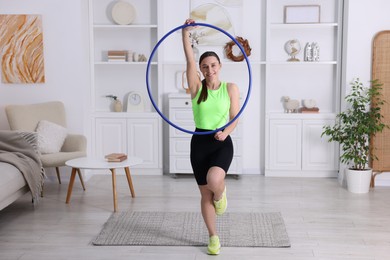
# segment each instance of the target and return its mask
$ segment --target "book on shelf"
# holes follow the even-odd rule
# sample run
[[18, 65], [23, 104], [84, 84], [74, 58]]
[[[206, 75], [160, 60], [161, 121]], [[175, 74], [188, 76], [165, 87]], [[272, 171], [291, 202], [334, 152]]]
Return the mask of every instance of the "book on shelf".
[[127, 155], [123, 153], [112, 153], [105, 156], [106, 161], [111, 162], [119, 162], [123, 161], [127, 159]]
[[107, 57], [108, 61], [126, 61], [127, 59], [127, 51], [110, 50], [107, 53]]
[[127, 56], [127, 51], [123, 50], [109, 50], [108, 52], [108, 56]]
[[108, 61], [109, 62], [126, 62], [126, 58], [110, 58], [109, 56]]
[[319, 108], [317, 107], [310, 108], [302, 107], [301, 109], [301, 113], [319, 113]]

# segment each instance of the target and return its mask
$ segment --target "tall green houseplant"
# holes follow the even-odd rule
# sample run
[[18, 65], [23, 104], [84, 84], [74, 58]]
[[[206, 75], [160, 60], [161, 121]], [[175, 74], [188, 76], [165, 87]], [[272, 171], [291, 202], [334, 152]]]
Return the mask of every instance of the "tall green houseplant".
[[340, 157], [340, 162], [347, 164], [351, 164], [349, 169], [356, 170], [366, 170], [370, 159], [374, 160], [378, 158], [370, 150], [370, 137], [381, 131], [387, 126], [382, 122], [383, 116], [381, 113], [381, 108], [385, 102], [380, 91], [382, 84], [377, 80], [371, 81], [371, 87], [367, 88], [356, 78], [351, 84], [351, 93], [345, 97], [347, 105], [347, 110], [339, 113], [336, 117], [336, 123], [332, 126], [325, 126], [322, 134], [330, 137], [329, 142], [333, 141], [337, 142], [341, 145], [342, 153]]

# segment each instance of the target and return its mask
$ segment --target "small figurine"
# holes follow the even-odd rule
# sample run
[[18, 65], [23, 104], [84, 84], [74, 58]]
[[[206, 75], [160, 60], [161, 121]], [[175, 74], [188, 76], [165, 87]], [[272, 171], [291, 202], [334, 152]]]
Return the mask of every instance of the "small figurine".
[[284, 103], [285, 113], [297, 113], [299, 106], [300, 103], [299, 100], [293, 100], [289, 98], [291, 97], [285, 96], [282, 99]]
[[320, 52], [319, 46], [317, 42], [314, 42], [312, 46], [312, 61], [319, 61], [319, 56], [320, 56], [319, 52]]
[[310, 43], [308, 42], [305, 47], [304, 54], [304, 61], [312, 61], [313, 59], [312, 47], [312, 43]]
[[304, 107], [308, 108], [311, 109], [309, 108], [314, 108], [316, 105], [316, 100], [312, 99], [304, 99], [303, 102]]
[[147, 60], [146, 56], [143, 54], [139, 54], [138, 57], [138, 62], [146, 62]]

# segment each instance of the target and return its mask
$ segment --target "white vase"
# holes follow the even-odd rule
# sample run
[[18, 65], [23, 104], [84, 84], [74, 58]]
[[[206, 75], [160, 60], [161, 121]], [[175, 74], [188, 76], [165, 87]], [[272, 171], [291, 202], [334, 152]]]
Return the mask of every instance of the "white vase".
[[370, 183], [372, 174], [372, 170], [371, 169], [367, 170], [357, 170], [345, 169], [346, 173], [347, 181], [347, 190], [353, 193], [368, 193], [370, 188]]
[[120, 100], [114, 100], [113, 105], [114, 111], [117, 112], [122, 112], [122, 104]]

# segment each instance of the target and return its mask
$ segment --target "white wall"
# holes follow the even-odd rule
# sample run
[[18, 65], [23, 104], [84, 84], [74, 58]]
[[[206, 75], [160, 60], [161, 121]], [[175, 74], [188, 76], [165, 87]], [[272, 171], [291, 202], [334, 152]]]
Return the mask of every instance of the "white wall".
[[23, 104], [34, 103], [57, 100], [64, 102], [67, 114], [68, 127], [71, 132], [84, 133], [88, 131], [89, 124], [86, 120], [86, 112], [89, 105], [89, 85], [90, 80], [89, 69], [88, 16], [87, 1], [73, 0], [37, 0], [31, 1], [15, 0], [11, 1], [5, 0], [0, 0], [0, 9], [1, 14], [37, 14], [42, 15], [44, 49], [45, 83], [41, 84], [4, 84], [0, 82], [0, 129], [9, 129], [8, 123], [4, 111], [4, 107], [9, 104]]
[[390, 1], [386, 0], [346, 0], [348, 11], [346, 19], [347, 24], [346, 27], [347, 31], [346, 38], [346, 57], [345, 80], [344, 84], [348, 84], [355, 77], [359, 77], [364, 83], [369, 81], [371, 78], [372, 50], [372, 41], [374, 36], [381, 30], [390, 30], [390, 18], [389, 14], [390, 6]]
[[[349, 89], [349, 84], [353, 78], [358, 77], [364, 83], [368, 85], [371, 78], [372, 52], [372, 42], [375, 35], [380, 31], [390, 29], [390, 17], [389, 13], [390, 7], [390, 1], [386, 0], [345, 0], [347, 8], [346, 23], [345, 29], [347, 30], [345, 37], [344, 64], [345, 68], [344, 73], [344, 77], [342, 85], [345, 87], [345, 93], [348, 93]], [[390, 185], [390, 173], [386, 173], [377, 177], [377, 185]]]

